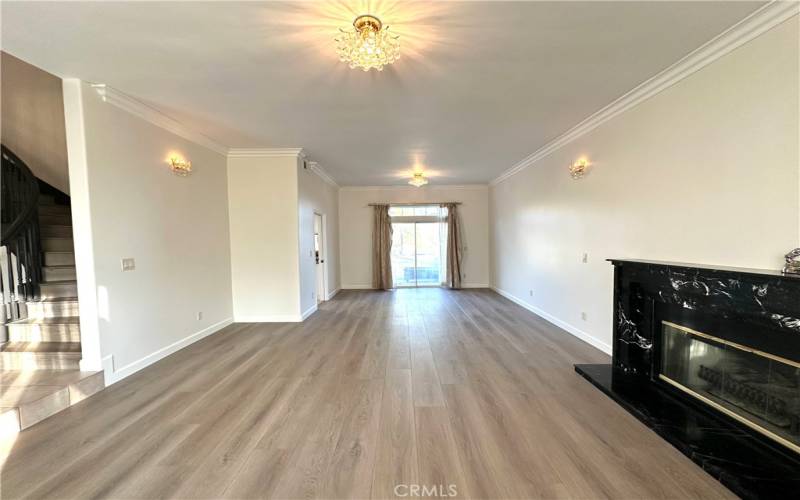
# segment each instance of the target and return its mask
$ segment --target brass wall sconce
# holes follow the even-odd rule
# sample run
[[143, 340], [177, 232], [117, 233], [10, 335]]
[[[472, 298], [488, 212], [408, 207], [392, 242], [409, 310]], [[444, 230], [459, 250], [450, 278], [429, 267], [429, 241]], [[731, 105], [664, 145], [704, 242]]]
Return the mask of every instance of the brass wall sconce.
[[588, 170], [589, 164], [586, 159], [583, 158], [576, 161], [572, 164], [569, 167], [570, 176], [576, 180], [584, 177]]
[[168, 158], [168, 163], [171, 169], [175, 174], [183, 177], [187, 176], [191, 173], [192, 169], [191, 161], [186, 160], [177, 155], [173, 155]]

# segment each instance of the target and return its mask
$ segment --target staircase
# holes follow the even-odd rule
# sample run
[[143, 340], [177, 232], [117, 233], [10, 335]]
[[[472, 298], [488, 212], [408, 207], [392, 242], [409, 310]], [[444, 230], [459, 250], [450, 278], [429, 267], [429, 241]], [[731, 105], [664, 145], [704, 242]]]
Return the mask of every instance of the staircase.
[[[37, 207], [30, 212], [36, 216], [28, 223], [34, 227], [24, 239], [24, 245], [8, 241], [3, 242], [14, 259], [6, 257], [3, 280], [5, 305], [5, 340], [0, 346], [0, 434], [22, 430], [74, 404], [104, 387], [103, 372], [80, 372], [81, 348], [78, 300], [71, 213], [67, 197], [41, 182], [37, 182], [39, 194], [32, 197]], [[7, 154], [14, 155], [4, 148], [3, 153], [4, 182], [6, 182]], [[4, 186], [4, 196], [9, 186]]]
[[39, 299], [26, 301], [27, 317], [6, 323], [8, 342], [1, 347], [0, 358], [0, 369], [5, 370], [79, 369], [81, 354], [76, 276], [70, 206], [56, 204], [54, 197], [40, 194], [38, 208], [42, 250], [44, 258]]

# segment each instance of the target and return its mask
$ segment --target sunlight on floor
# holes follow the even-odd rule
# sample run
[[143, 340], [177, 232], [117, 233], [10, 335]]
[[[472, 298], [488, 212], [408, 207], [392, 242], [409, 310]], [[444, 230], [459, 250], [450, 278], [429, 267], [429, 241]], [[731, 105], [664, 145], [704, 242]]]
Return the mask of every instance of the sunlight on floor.
[[[18, 432], [7, 432], [5, 433], [0, 433], [0, 473], [1, 473], [13, 449], [19, 434]], [[10, 421], [7, 426], [5, 421], [0, 421], [0, 429], [2, 429], [10, 427]], [[10, 411], [3, 414], [2, 419], [10, 418], [14, 416]]]

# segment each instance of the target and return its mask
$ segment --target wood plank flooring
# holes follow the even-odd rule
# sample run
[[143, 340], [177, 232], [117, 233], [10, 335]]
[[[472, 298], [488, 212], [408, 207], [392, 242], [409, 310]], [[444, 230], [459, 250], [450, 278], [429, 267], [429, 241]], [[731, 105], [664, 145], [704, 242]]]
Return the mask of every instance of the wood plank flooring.
[[302, 324], [236, 324], [185, 349], [18, 435], [8, 451], [0, 476], [0, 498], [375, 498], [448, 496], [476, 498], [733, 498], [732, 494], [574, 372], [573, 363], [606, 362], [609, 357], [489, 290], [404, 289], [392, 292], [343, 291]]

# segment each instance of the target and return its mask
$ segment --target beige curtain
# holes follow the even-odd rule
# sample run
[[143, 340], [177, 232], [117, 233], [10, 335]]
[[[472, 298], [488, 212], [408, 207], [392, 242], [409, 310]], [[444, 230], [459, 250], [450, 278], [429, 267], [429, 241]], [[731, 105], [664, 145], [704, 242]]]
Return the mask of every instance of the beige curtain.
[[456, 204], [448, 203], [440, 206], [447, 209], [447, 235], [446, 239], [447, 243], [446, 248], [447, 257], [446, 262], [447, 266], [446, 271], [446, 280], [445, 284], [450, 288], [457, 289], [461, 288], [461, 264], [462, 254], [461, 231]]
[[387, 290], [392, 288], [393, 284], [392, 277], [390, 252], [391, 254], [392, 234], [391, 220], [389, 214], [389, 205], [374, 205], [373, 230], [372, 238], [373, 242], [373, 252], [372, 257], [373, 263], [372, 282], [373, 288]]

